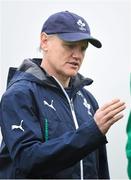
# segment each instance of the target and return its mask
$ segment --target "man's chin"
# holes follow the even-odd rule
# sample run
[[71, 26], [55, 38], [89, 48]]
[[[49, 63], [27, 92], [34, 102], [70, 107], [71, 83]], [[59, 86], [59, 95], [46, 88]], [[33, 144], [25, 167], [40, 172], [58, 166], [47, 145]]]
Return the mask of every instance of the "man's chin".
[[77, 72], [73, 73], [68, 74], [69, 77], [73, 77], [77, 75]]

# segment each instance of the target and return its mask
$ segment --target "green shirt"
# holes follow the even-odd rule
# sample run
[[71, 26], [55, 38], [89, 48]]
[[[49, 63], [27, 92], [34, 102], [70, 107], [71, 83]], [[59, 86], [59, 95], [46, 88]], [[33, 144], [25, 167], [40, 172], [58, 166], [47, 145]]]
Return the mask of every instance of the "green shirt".
[[[128, 136], [126, 148], [126, 153], [128, 160], [128, 165], [127, 169], [128, 173], [128, 176], [131, 180], [131, 110], [128, 118], [127, 129], [126, 128], [127, 132], [127, 136]], [[131, 80], [130, 82], [130, 91], [131, 89]]]

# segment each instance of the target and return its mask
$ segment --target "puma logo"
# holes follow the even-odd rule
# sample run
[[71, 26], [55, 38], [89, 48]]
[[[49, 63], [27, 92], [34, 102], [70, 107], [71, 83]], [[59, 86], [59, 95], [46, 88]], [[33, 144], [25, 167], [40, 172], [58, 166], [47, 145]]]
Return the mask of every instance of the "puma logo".
[[43, 104], [55, 110], [56, 112], [56, 110], [53, 105], [53, 100], [51, 100], [51, 104], [50, 104], [46, 101], [44, 100], [43, 102], [45, 103]]
[[22, 127], [23, 120], [22, 119], [20, 125], [12, 125], [12, 129], [11, 127], [12, 130], [16, 129], [20, 129], [20, 130], [24, 131], [24, 129]]

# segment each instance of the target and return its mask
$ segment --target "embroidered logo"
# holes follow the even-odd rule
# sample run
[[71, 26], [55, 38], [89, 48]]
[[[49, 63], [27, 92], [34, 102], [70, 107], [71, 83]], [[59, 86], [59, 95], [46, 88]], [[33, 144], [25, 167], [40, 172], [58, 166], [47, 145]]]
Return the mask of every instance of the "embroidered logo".
[[77, 22], [78, 25], [80, 30], [82, 31], [86, 31], [85, 24], [85, 22], [84, 24], [80, 18]]
[[50, 104], [46, 101], [44, 100], [43, 102], [45, 103], [43, 104], [55, 110], [56, 112], [56, 110], [53, 105], [53, 100], [51, 100], [51, 104]]
[[20, 130], [24, 131], [23, 127], [22, 126], [23, 121], [22, 119], [20, 125], [12, 125], [11, 128], [12, 130], [16, 129], [20, 129]]
[[88, 112], [89, 115], [92, 116], [91, 110], [91, 106], [87, 101], [83, 94], [79, 91], [79, 92], [76, 93], [81, 96], [83, 100], [83, 105], [87, 108]]
[[87, 102], [85, 98], [82, 100], [84, 100], [83, 105], [87, 108], [88, 112], [88, 114], [92, 116], [91, 109], [91, 105], [88, 103]]

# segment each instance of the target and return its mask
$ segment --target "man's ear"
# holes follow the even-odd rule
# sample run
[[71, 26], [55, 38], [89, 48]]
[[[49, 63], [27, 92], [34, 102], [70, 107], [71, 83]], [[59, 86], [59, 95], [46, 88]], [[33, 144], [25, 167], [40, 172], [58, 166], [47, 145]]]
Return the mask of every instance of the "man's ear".
[[47, 51], [47, 38], [48, 40], [47, 36], [49, 36], [44, 32], [42, 32], [40, 36], [40, 47], [43, 51]]

